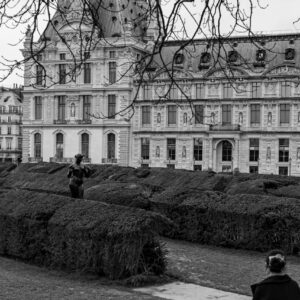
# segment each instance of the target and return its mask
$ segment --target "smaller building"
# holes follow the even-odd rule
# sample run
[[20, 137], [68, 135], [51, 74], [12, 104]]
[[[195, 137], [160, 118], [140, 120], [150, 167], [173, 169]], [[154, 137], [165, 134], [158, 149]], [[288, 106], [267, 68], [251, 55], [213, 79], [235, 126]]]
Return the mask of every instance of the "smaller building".
[[0, 162], [17, 162], [21, 160], [22, 154], [22, 127], [21, 129], [23, 111], [22, 106], [22, 93], [23, 89], [14, 85], [14, 88], [10, 88], [0, 87]]

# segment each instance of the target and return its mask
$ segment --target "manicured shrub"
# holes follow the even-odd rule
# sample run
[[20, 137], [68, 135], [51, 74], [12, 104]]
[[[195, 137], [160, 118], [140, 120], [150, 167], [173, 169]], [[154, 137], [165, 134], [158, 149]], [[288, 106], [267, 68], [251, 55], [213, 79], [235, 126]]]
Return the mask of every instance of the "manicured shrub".
[[160, 229], [170, 224], [163, 216], [138, 209], [128, 208], [87, 200], [73, 200], [67, 197], [20, 190], [3, 192], [0, 202], [0, 254], [19, 258], [29, 262], [61, 269], [91, 272], [115, 279], [123, 278], [146, 272], [157, 274], [163, 273], [165, 269], [165, 262], [164, 253], [157, 239], [157, 233]]

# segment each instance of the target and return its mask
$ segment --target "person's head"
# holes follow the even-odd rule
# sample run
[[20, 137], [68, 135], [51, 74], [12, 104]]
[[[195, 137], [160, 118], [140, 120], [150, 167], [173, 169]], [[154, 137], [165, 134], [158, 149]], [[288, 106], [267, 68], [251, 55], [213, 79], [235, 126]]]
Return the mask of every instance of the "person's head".
[[83, 155], [79, 153], [80, 154], [76, 154], [75, 156], [75, 160], [77, 164], [80, 164], [83, 158]]
[[266, 267], [269, 272], [274, 273], [281, 273], [285, 270], [286, 264], [286, 259], [285, 254], [282, 250], [276, 249], [271, 251], [267, 254], [266, 261]]

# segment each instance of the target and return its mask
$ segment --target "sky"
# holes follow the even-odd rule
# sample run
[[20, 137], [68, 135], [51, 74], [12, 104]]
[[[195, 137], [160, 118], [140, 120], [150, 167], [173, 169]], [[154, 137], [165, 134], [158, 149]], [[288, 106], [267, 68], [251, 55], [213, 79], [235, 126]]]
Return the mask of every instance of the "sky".
[[[300, 0], [260, 0], [261, 5], [266, 6], [265, 10], [256, 9], [254, 13], [253, 22], [253, 31], [260, 33], [272, 33], [277, 34], [291, 32], [293, 33], [298, 32], [300, 33], [300, 21], [295, 23], [300, 17]], [[0, 62], [6, 59], [11, 60], [19, 60], [23, 58], [20, 50], [23, 45], [17, 42], [24, 36], [25, 26], [21, 29], [8, 29], [2, 26], [0, 29], [0, 39], [1, 43], [0, 48]], [[22, 72], [19, 71], [11, 75], [4, 81], [0, 82], [0, 86], [12, 87], [14, 84], [23, 85]], [[197, 1], [201, 2], [204, 0], [195, 0], [196, 4], [186, 3], [186, 6], [193, 10], [197, 10]], [[0, 66], [0, 77], [4, 74]], [[174, 0], [162, 0], [170, 3]], [[246, 2], [246, 0], [241, 0], [242, 4]], [[188, 25], [191, 20], [187, 20]]]

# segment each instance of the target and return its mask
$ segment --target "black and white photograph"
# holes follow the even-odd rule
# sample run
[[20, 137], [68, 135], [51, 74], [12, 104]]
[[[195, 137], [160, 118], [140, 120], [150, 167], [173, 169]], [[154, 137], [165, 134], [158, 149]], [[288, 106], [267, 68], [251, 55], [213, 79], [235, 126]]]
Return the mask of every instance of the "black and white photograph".
[[300, 300], [300, 0], [0, 0], [0, 300], [271, 300]]

